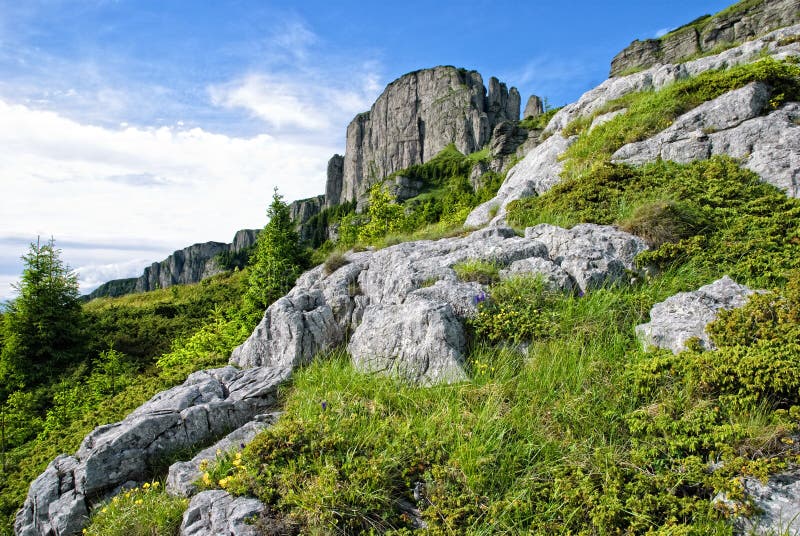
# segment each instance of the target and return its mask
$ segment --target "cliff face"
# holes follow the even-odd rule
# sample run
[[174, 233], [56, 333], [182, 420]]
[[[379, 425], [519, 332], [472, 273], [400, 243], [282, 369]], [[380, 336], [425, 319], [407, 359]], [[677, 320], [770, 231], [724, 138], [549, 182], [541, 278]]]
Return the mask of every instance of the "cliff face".
[[259, 231], [255, 230], [240, 230], [235, 235], [231, 244], [212, 242], [196, 244], [176, 251], [161, 262], [156, 262], [145, 268], [141, 277], [113, 280], [105, 283], [86, 296], [88, 300], [103, 297], [115, 297], [136, 292], [143, 292], [172, 286], [176, 284], [186, 284], [195, 283], [224, 271], [225, 267], [217, 263], [216, 256], [223, 254], [235, 255], [254, 245]]
[[666, 64], [674, 63], [693, 55], [711, 51], [717, 47], [744, 41], [763, 34], [771, 30], [800, 22], [800, 0], [764, 0], [760, 2], [743, 1], [713, 16], [706, 16], [676, 30], [659, 39], [635, 40], [612, 60], [610, 76], [618, 76], [627, 71], [647, 68], [658, 63]]
[[329, 190], [340, 191], [339, 201], [361, 199], [371, 184], [394, 172], [429, 160], [450, 143], [454, 143], [458, 150], [466, 154], [480, 149], [488, 142], [496, 125], [507, 120], [518, 121], [520, 111], [520, 95], [515, 88], [509, 89], [494, 77], [489, 80], [488, 94], [479, 73], [447, 66], [417, 71], [403, 76], [390, 84], [374, 103], [370, 111], [357, 115], [347, 128], [346, 150], [343, 162], [341, 190], [331, 183], [329, 174]]

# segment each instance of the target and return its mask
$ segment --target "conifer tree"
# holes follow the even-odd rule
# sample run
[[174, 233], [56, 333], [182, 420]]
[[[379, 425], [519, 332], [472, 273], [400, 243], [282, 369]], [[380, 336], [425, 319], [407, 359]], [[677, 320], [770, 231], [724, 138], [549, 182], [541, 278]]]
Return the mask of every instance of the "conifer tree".
[[55, 247], [55, 242], [52, 238], [42, 245], [38, 240], [30, 245], [29, 252], [22, 257], [25, 265], [20, 282], [13, 286], [19, 295], [9, 305], [3, 317], [2, 327], [4, 344], [0, 356], [0, 374], [6, 394], [15, 388], [24, 384], [30, 386], [44, 381], [51, 377], [54, 369], [67, 365], [81, 353], [83, 320], [77, 276], [60, 258], [61, 251]]
[[269, 221], [258, 236], [256, 247], [250, 261], [249, 287], [245, 297], [247, 304], [260, 313], [274, 301], [288, 292], [301, 272], [303, 264], [303, 251], [299, 243], [299, 237], [291, 218], [289, 208], [275, 188], [273, 199], [267, 211]]

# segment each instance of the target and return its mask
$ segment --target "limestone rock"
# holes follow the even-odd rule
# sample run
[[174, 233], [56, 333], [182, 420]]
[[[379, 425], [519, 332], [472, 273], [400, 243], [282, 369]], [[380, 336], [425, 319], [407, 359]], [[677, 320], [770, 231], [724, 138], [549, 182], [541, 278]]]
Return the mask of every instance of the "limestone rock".
[[544, 113], [544, 107], [542, 99], [536, 95], [531, 95], [528, 100], [525, 107], [522, 118], [526, 119], [530, 117], [537, 117], [543, 113]]
[[289, 204], [289, 213], [301, 240], [308, 241], [312, 239], [313, 229], [305, 225], [312, 217], [320, 213], [327, 203], [324, 194], [310, 198], [297, 200]]
[[563, 163], [557, 159], [578, 137], [565, 138], [560, 135], [552, 135], [529, 152], [524, 159], [512, 168], [494, 198], [476, 207], [466, 219], [465, 225], [475, 227], [483, 225], [489, 222], [498, 223], [503, 221], [508, 203], [514, 200], [542, 193], [560, 181], [560, 174], [563, 169]]
[[447, 66], [421, 70], [404, 75], [387, 86], [368, 112], [357, 115], [348, 127], [344, 160], [341, 200], [363, 200], [369, 186], [394, 172], [429, 160], [452, 142], [460, 152], [467, 154], [479, 150], [488, 142], [493, 128], [502, 121], [519, 119], [520, 98], [516, 89], [507, 90], [505, 85], [494, 78], [490, 80], [488, 95], [480, 73]]
[[796, 468], [784, 473], [771, 476], [767, 482], [763, 483], [757, 478], [748, 477], [743, 479], [744, 495], [752, 501], [758, 514], [750, 518], [742, 517], [735, 518], [735, 525], [738, 533], [756, 536], [768, 536], [776, 534], [797, 534], [800, 530], [800, 471]]
[[183, 384], [158, 394], [118, 423], [98, 427], [85, 438], [75, 456], [60, 456], [31, 484], [27, 499], [16, 517], [15, 530], [18, 535], [45, 536], [70, 533], [83, 525], [90, 506], [114, 493], [123, 483], [144, 481], [153, 465], [172, 452], [208, 442], [246, 423], [275, 406], [277, 386], [289, 376], [289, 370], [259, 368], [242, 371], [229, 367], [193, 373]]
[[220, 536], [224, 535], [247, 536], [258, 536], [258, 532], [251, 522], [258, 518], [265, 509], [264, 504], [254, 498], [240, 497], [235, 498], [223, 490], [209, 490], [196, 495], [191, 500], [188, 508], [184, 513], [179, 533], [180, 536]]
[[493, 263], [504, 269], [524, 271], [523, 264], [553, 281], [554, 286], [587, 290], [605, 285], [627, 283], [635, 269], [632, 258], [647, 247], [643, 240], [610, 227], [583, 224], [570, 230], [547, 225], [528, 229], [525, 237], [518, 236], [509, 227], [488, 227], [461, 237], [403, 243], [379, 250], [347, 254], [348, 263], [328, 275], [321, 266], [302, 274], [289, 294], [272, 305], [250, 338], [232, 354], [232, 363], [244, 366], [276, 365], [288, 367], [309, 361], [317, 352], [346, 341], [351, 332], [350, 349], [356, 362], [366, 370], [394, 371], [413, 381], [428, 383], [464, 378], [460, 360], [463, 353], [463, 335], [459, 321], [476, 313], [475, 298], [486, 290], [479, 283], [460, 281], [453, 267], [459, 263], [478, 259]]
[[525, 129], [519, 127], [516, 122], [504, 121], [496, 126], [493, 131], [491, 141], [489, 147], [491, 159], [490, 169], [496, 172], [501, 172], [512, 157], [516, 156], [517, 149], [529, 138], [529, 132]]
[[232, 352], [231, 363], [241, 367], [259, 367], [272, 366], [293, 368], [295, 366], [308, 363], [313, 356], [341, 342], [342, 335], [335, 321], [332, 311], [325, 301], [322, 291], [317, 290], [308, 292], [303, 291], [294, 293], [279, 299], [268, 308], [262, 320], [248, 340]]
[[533, 257], [527, 259], [519, 260], [514, 262], [506, 269], [500, 271], [500, 275], [501, 279], [507, 279], [514, 276], [525, 274], [535, 274], [541, 276], [547, 288], [554, 290], [562, 290], [571, 291], [577, 286], [572, 276], [557, 264], [551, 260], [539, 257]]
[[[630, 93], [648, 90], [658, 90], [673, 82], [711, 70], [752, 62], [765, 55], [778, 59], [800, 56], [800, 44], [785, 38], [800, 34], [800, 24], [780, 29], [722, 52], [677, 65], [656, 65], [642, 72], [611, 78], [585, 93], [575, 102], [564, 107], [555, 114], [544, 130], [545, 140], [531, 149], [521, 161], [510, 170], [495, 198], [476, 207], [466, 220], [466, 225], [475, 227], [489, 223], [500, 224], [505, 220], [506, 205], [513, 200], [544, 193], [560, 181], [563, 163], [558, 159], [574, 141], [575, 137], [565, 139], [561, 133], [567, 125], [578, 118], [598, 113], [610, 102]], [[796, 191], [797, 175], [791, 172], [797, 169], [796, 161], [795, 108], [790, 104], [779, 110], [783, 115], [770, 119], [772, 126], [764, 127], [760, 122], [765, 118], [756, 118], [741, 125], [748, 133], [741, 143], [731, 141], [728, 149], [724, 149], [727, 131], [719, 131], [719, 151], [733, 151], [744, 147], [758, 136], [754, 131], [767, 131], [769, 135], [759, 146], [758, 155], [750, 155], [748, 167], [764, 177], [775, 173], [776, 179], [767, 179], [787, 191]], [[769, 152], [774, 152], [778, 157], [771, 160]], [[599, 121], [613, 118], [607, 115]], [[794, 190], [789, 183], [795, 181]]]
[[339, 205], [349, 199], [342, 199], [343, 175], [344, 157], [335, 153], [328, 162], [327, 169], [325, 200], [325, 207], [327, 208]]
[[549, 258], [573, 278], [578, 288], [584, 292], [594, 288], [630, 282], [630, 274], [637, 271], [634, 262], [636, 256], [647, 249], [647, 244], [643, 239], [611, 227], [592, 224], [580, 224], [569, 230], [547, 224], [541, 224], [526, 229], [525, 237], [544, 243]]
[[724, 277], [695, 291], [679, 293], [653, 306], [650, 313], [650, 322], [636, 326], [636, 334], [646, 347], [667, 348], [676, 354], [684, 350], [686, 341], [693, 337], [698, 337], [703, 348], [714, 349], [713, 344], [705, 330], [707, 325], [716, 318], [720, 310], [729, 310], [743, 306], [753, 291], [746, 287], [738, 284], [728, 277]]
[[168, 475], [166, 481], [166, 489], [169, 494], [190, 497], [196, 494], [198, 490], [194, 483], [202, 477], [201, 465], [202, 461], [212, 462], [216, 460], [218, 452], [228, 453], [232, 451], [239, 451], [247, 444], [260, 432], [266, 429], [277, 421], [279, 414], [278, 412], [256, 416], [253, 420], [236, 429], [213, 445], [201, 451], [188, 461], [180, 461], [173, 464], [169, 467]]
[[760, 2], [750, 3], [743, 8], [734, 7], [712, 17], [697, 20], [693, 23], [680, 28], [659, 39], [635, 40], [612, 60], [610, 76], [614, 77], [631, 70], [646, 68], [658, 63], [677, 63], [686, 57], [712, 50], [717, 47], [747, 40], [766, 33], [771, 30], [800, 22], [800, 0], [763, 0]]
[[782, 189], [790, 196], [797, 197], [800, 191], [800, 103], [789, 103], [765, 116], [761, 115], [769, 100], [769, 89], [764, 83], [754, 82], [703, 104], [678, 118], [671, 126], [648, 140], [623, 146], [612, 157], [613, 161], [635, 164], [645, 163], [659, 158], [685, 163], [722, 154], [741, 159], [745, 167], [760, 175], [762, 179]]
[[419, 299], [400, 305], [370, 305], [365, 312], [364, 319], [351, 338], [348, 348], [356, 368], [368, 372], [388, 373], [418, 384], [427, 385], [462, 381], [468, 379], [463, 369], [465, 341], [463, 328], [449, 304], [430, 300]]

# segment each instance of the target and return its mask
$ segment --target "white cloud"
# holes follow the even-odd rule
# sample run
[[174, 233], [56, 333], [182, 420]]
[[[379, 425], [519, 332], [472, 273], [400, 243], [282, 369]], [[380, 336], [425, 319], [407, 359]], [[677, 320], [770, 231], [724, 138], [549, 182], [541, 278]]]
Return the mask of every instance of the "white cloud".
[[655, 34], [655, 38], [659, 38], [665, 35], [670, 32], [673, 28], [660, 28]]
[[[367, 110], [379, 93], [378, 75], [370, 70], [354, 73], [343, 74], [338, 80], [339, 87], [326, 84], [323, 79], [330, 76], [321, 72], [307, 71], [283, 74], [277, 73], [251, 73], [227, 83], [209, 87], [210, 96], [215, 105], [231, 108], [241, 108], [259, 118], [278, 131], [297, 129], [311, 133], [334, 134], [332, 128], [340, 128], [357, 113]], [[344, 139], [344, 131], [338, 135]]]
[[[323, 143], [284, 141], [264, 134], [248, 138], [231, 137], [196, 128], [104, 128], [80, 123], [53, 112], [35, 110], [0, 100], [0, 232], [5, 237], [55, 236], [58, 245], [71, 242], [119, 244], [120, 250], [111, 245], [105, 254], [77, 257], [70, 247], [61, 247], [71, 266], [83, 266], [86, 274], [112, 273], [130, 275], [132, 253], [124, 241], [153, 244], [145, 254], [135, 254], [136, 259], [160, 260], [177, 248], [204, 241], [229, 241], [237, 229], [261, 227], [266, 222], [265, 211], [276, 185], [288, 201], [324, 192], [325, 169], [328, 158], [341, 147]], [[2, 254], [5, 259], [18, 258], [25, 250], [10, 251], [4, 246]], [[84, 291], [101, 276], [83, 275]], [[11, 297], [6, 288], [0, 288], [0, 299]]]

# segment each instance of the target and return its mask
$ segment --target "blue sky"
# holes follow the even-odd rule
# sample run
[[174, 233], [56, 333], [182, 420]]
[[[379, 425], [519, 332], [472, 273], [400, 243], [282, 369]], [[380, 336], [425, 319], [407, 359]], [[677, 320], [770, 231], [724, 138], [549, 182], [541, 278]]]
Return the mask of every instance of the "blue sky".
[[606, 78], [611, 58], [634, 39], [651, 37], [730, 4], [724, 1], [496, 2], [483, 1], [419, 2], [119, 1], [0, 0], [0, 300], [14, 296], [9, 286], [22, 271], [18, 258], [37, 235], [54, 236], [68, 263], [78, 271], [84, 292], [108, 279], [138, 275], [145, 265], [189, 244], [210, 240], [229, 241], [237, 229], [261, 227], [274, 185], [290, 200], [323, 193], [326, 159], [344, 149], [345, 126], [355, 114], [368, 108], [386, 84], [408, 71], [444, 64], [474, 69], [519, 88], [524, 100], [534, 92], [555, 106], [570, 102]]

